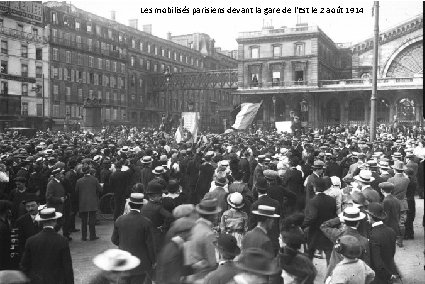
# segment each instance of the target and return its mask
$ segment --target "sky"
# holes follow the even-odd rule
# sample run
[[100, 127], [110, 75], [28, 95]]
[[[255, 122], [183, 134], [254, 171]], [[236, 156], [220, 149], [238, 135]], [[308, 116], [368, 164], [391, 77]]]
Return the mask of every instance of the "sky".
[[[240, 1], [232, 0], [141, 0], [137, 1], [123, 0], [116, 1], [106, 0], [75, 0], [70, 2], [77, 7], [103, 17], [109, 18], [112, 10], [116, 11], [116, 21], [128, 25], [128, 19], [138, 19], [138, 26], [140, 30], [144, 24], [152, 24], [152, 34], [165, 39], [168, 31], [175, 35], [189, 34], [198, 32], [207, 34], [215, 40], [215, 46], [220, 47], [224, 50], [237, 50], [236, 38], [240, 32], [261, 30], [264, 22], [271, 23], [276, 29], [283, 26], [294, 27], [298, 21], [318, 26], [336, 43], [356, 43], [373, 36], [373, 22], [372, 11], [373, 1], [338, 1], [334, 0], [320, 1], [305, 1], [249, 0]], [[384, 1], [380, 0], [380, 31], [384, 31], [423, 12], [422, 1], [414, 0]], [[189, 14], [161, 14], [155, 13], [155, 8], [168, 8], [189, 8]], [[193, 14], [195, 8], [213, 8], [224, 8], [224, 14], [201, 13]], [[266, 8], [286, 8], [291, 8], [291, 13], [273, 13], [265, 15]], [[343, 7], [344, 14], [320, 13], [322, 9]], [[228, 13], [229, 8], [235, 9], [247, 8], [254, 13]], [[346, 8], [363, 9], [363, 13], [346, 13]], [[302, 14], [295, 11], [295, 8], [309, 8], [307, 13]], [[261, 8], [261, 13], [256, 13], [256, 7]], [[312, 13], [312, 8], [317, 8], [317, 14]], [[145, 13], [140, 13], [143, 8]]]

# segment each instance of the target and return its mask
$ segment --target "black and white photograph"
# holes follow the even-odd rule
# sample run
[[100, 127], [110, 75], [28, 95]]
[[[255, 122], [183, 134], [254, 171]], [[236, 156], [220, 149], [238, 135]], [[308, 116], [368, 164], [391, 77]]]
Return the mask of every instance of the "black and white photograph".
[[425, 280], [424, 193], [425, 126], [423, 106], [423, 2], [418, 0], [261, 1], [255, 0], [140, 0], [79, 0], [71, 1], [0, 1], [0, 284], [406, 284], [420, 284]]

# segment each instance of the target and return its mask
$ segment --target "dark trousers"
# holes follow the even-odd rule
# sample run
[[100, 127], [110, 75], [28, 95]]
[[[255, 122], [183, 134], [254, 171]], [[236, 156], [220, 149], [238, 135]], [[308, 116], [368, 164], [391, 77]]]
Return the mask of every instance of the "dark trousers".
[[123, 196], [119, 196], [115, 195], [114, 198], [114, 221], [120, 216], [122, 215], [124, 211], [125, 201], [125, 197]]
[[119, 283], [126, 284], [143, 284], [145, 282], [146, 274], [141, 274], [139, 275], [134, 275], [126, 277], [122, 280], [124, 281]]
[[62, 231], [64, 236], [69, 236], [70, 234], [69, 230], [70, 230], [71, 205], [69, 199], [66, 199], [64, 203], [63, 212], [63, 224]]
[[91, 211], [89, 212], [80, 212], [81, 224], [82, 239], [87, 239], [87, 226], [88, 224], [89, 228], [90, 239], [92, 239], [95, 237], [96, 237], [95, 225], [96, 219], [96, 211]]
[[407, 217], [405, 225], [405, 236], [412, 237], [414, 236], [414, 229], [413, 224], [415, 217], [416, 209], [415, 200], [413, 199], [409, 199], [407, 200], [408, 204], [408, 208]]

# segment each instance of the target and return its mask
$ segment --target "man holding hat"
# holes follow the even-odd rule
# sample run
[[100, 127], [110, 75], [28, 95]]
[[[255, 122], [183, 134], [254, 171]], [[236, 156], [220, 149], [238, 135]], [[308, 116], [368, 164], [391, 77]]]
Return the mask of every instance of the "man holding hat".
[[391, 281], [400, 277], [394, 260], [394, 256], [396, 251], [396, 233], [382, 222], [387, 218], [387, 216], [382, 205], [379, 203], [370, 203], [367, 210], [369, 222], [370, 222], [372, 227], [369, 238], [371, 258], [371, 267], [375, 272], [375, 279], [373, 283], [380, 284], [384, 284], [391, 283]]
[[125, 283], [126, 284], [136, 284], [143, 283], [147, 275], [152, 271], [152, 267], [156, 261], [156, 257], [154, 243], [152, 223], [140, 213], [141, 208], [144, 203], [144, 195], [141, 193], [132, 193], [129, 200], [130, 212], [127, 214], [121, 216], [115, 221], [113, 233], [110, 240], [121, 249], [127, 251], [141, 260], [140, 264], [130, 271], [129, 276]]
[[218, 268], [214, 271], [208, 274], [204, 280], [203, 284], [226, 284], [233, 279], [234, 276], [238, 274], [240, 270], [236, 267], [234, 262], [234, 258], [240, 254], [240, 249], [237, 244], [236, 238], [234, 236], [227, 234], [223, 233], [219, 235], [216, 245], [218, 251], [220, 255], [221, 260], [219, 262]]
[[74, 284], [74, 279], [71, 255], [69, 245], [67, 239], [57, 233], [54, 228], [56, 224], [57, 219], [62, 217], [61, 212], [56, 212], [55, 208], [46, 208], [41, 210], [34, 220], [38, 222], [43, 226], [42, 231], [31, 237], [26, 241], [25, 250], [21, 260], [21, 269], [31, 280], [31, 284]]

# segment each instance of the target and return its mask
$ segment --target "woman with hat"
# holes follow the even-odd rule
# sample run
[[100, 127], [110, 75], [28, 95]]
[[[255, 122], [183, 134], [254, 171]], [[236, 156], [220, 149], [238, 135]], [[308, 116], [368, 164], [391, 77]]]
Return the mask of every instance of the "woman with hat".
[[244, 235], [248, 230], [248, 216], [246, 212], [242, 211], [243, 207], [245, 206], [244, 201], [242, 194], [238, 192], [235, 192], [228, 195], [227, 202], [230, 207], [231, 208], [224, 212], [221, 218], [220, 227], [221, 232], [229, 234], [235, 237], [237, 241], [238, 246], [241, 246], [241, 242]]
[[362, 248], [357, 238], [353, 236], [343, 235], [337, 242], [334, 249], [343, 255], [343, 260], [337, 264], [331, 276], [327, 279], [326, 284], [338, 284], [342, 283], [347, 284], [368, 284], [372, 282], [376, 273], [365, 263], [359, 258], [362, 254]]
[[95, 276], [90, 280], [89, 284], [110, 284], [121, 283], [126, 280], [129, 275], [129, 271], [137, 267], [140, 263], [140, 259], [128, 252], [120, 249], [109, 249], [104, 252], [98, 255], [93, 259], [93, 263], [102, 270], [100, 273]]

